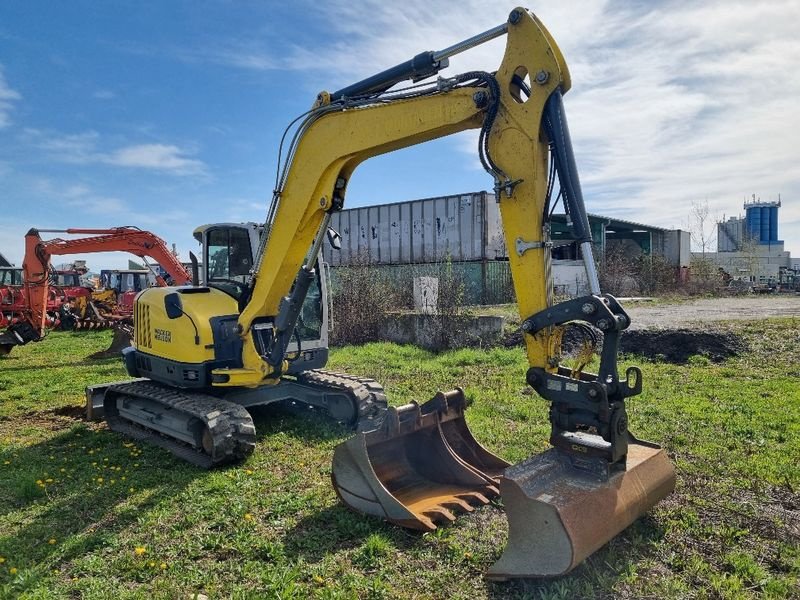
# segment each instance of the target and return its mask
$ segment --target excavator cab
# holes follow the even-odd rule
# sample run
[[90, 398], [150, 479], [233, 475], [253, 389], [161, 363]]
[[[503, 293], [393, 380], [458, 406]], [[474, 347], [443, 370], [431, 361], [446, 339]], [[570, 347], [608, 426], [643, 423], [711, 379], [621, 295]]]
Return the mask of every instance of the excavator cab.
[[[201, 282], [205, 285], [222, 291], [236, 299], [240, 306], [246, 305], [249, 279], [265, 232], [263, 224], [248, 222], [244, 223], [222, 223], [202, 225], [194, 230], [193, 235], [201, 245], [202, 266], [200, 270]], [[292, 374], [324, 367], [328, 356], [329, 321], [328, 292], [329, 285], [326, 268], [320, 259], [315, 269], [315, 277], [303, 302], [294, 336], [287, 349], [287, 353], [291, 358], [287, 372]]]

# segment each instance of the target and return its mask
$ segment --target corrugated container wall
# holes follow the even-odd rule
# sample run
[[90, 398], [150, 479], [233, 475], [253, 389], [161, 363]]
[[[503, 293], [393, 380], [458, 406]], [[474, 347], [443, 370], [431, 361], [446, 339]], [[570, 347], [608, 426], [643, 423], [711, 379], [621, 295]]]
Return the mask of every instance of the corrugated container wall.
[[343, 266], [359, 262], [389, 265], [431, 263], [449, 259], [455, 262], [490, 260], [505, 256], [505, 251], [497, 203], [492, 193], [480, 192], [343, 210], [332, 215], [331, 226], [342, 235], [342, 250], [332, 250], [327, 244], [323, 246], [325, 259], [331, 266]]

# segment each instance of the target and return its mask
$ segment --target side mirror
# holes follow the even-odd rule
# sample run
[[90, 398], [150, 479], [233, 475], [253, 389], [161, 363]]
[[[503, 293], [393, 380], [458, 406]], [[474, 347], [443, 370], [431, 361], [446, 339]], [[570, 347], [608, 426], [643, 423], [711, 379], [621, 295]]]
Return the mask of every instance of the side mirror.
[[329, 242], [331, 246], [335, 250], [341, 250], [341, 235], [336, 231], [332, 228], [330, 226], [327, 230], [327, 234]]
[[174, 319], [178, 318], [184, 314], [182, 308], [182, 301], [180, 296], [177, 292], [173, 292], [164, 297], [164, 301], [166, 314], [169, 319]]

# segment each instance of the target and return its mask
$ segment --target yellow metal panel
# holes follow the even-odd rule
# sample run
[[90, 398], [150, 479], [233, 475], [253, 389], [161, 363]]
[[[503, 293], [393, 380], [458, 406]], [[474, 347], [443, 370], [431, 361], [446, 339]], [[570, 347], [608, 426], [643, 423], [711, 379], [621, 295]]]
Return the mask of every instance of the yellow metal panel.
[[[496, 75], [501, 91], [501, 109], [490, 138], [490, 149], [494, 160], [512, 180], [522, 179], [509, 198], [502, 192], [500, 198], [500, 209], [511, 270], [520, 314], [524, 318], [546, 308], [552, 295], [552, 284], [549, 271], [550, 249], [542, 243], [548, 241], [543, 230], [543, 209], [547, 183], [548, 150], [546, 140], [542, 139], [540, 126], [545, 102], [554, 89], [560, 86], [564, 92], [570, 85], [569, 73], [560, 51], [543, 25], [536, 18], [528, 18], [509, 26], [507, 48], [503, 62]], [[524, 335], [530, 365], [552, 368], [548, 363], [548, 332], [544, 331], [535, 337]], [[524, 95], [520, 96], [512, 84], [513, 75], [530, 75], [531, 95], [526, 101]], [[516, 242], [518, 238], [527, 243], [540, 243], [542, 247], [530, 249], [519, 255], [516, 250]]]
[[[210, 322], [211, 317], [238, 314], [237, 301], [223, 292], [210, 287], [209, 293], [198, 293], [180, 294], [184, 315], [174, 319], [169, 319], [166, 314], [164, 299], [167, 295], [177, 291], [175, 287], [155, 287], [143, 291], [137, 296], [135, 311], [135, 327], [136, 333], [134, 345], [143, 352], [163, 358], [188, 363], [200, 363], [214, 359], [213, 338]], [[146, 338], [140, 340], [142, 327], [147, 327]], [[138, 318], [147, 306], [147, 318]], [[195, 344], [195, 325], [199, 336], [199, 344]], [[147, 347], [141, 343], [147, 339]]]

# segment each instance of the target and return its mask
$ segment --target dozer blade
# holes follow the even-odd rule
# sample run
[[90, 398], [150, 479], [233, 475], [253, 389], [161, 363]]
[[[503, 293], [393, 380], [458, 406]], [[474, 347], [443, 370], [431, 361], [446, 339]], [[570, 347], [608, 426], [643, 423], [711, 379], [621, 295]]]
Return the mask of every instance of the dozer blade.
[[117, 358], [121, 357], [121, 351], [125, 348], [131, 345], [132, 329], [129, 325], [125, 324], [114, 325], [114, 331], [112, 340], [110, 345], [107, 349], [96, 352], [86, 357], [91, 360], [95, 360], [107, 358]]
[[372, 431], [360, 433], [339, 445], [335, 450], [332, 469], [332, 481], [338, 495], [346, 505], [358, 511], [383, 518], [404, 527], [427, 531], [435, 530], [438, 523], [456, 520], [453, 510], [471, 512], [475, 505], [487, 504], [489, 499], [498, 495], [496, 478], [508, 464], [478, 444], [470, 432], [464, 419], [465, 400], [461, 389], [440, 393], [422, 405], [414, 403], [398, 408], [389, 408], [381, 427]]
[[575, 459], [558, 449], [551, 449], [507, 469], [500, 480], [500, 489], [509, 524], [509, 539], [503, 554], [487, 573], [487, 578], [497, 580], [524, 577], [544, 577], [565, 574], [627, 527], [671, 492], [675, 484], [675, 471], [665, 452], [656, 445], [637, 440], [630, 435], [626, 470], [608, 473], [608, 465], [600, 459]]

